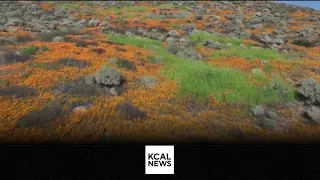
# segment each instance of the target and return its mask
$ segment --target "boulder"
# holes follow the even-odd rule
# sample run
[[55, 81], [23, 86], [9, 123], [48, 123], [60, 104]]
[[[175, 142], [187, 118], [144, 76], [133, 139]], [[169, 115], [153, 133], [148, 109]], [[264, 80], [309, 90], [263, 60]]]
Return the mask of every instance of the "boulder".
[[265, 112], [263, 107], [259, 105], [258, 105], [254, 107], [253, 106], [252, 111], [253, 115], [256, 116], [260, 117], [265, 115]]
[[304, 116], [313, 122], [317, 124], [320, 124], [320, 111], [319, 107], [312, 106], [310, 107], [306, 110], [304, 115], [306, 115]]
[[221, 43], [217, 42], [213, 42], [212, 40], [205, 40], [203, 43], [204, 46], [209, 48], [216, 49], [221, 49], [222, 47]]
[[91, 27], [95, 27], [99, 26], [100, 22], [100, 21], [95, 19], [91, 19], [90, 21], [89, 19], [88, 26]]
[[312, 79], [303, 79], [300, 84], [300, 87], [297, 89], [298, 95], [302, 101], [303, 102], [306, 104], [320, 105], [320, 85], [316, 80]]
[[174, 30], [170, 30], [168, 33], [169, 36], [175, 38], [180, 38], [180, 34], [176, 31]]
[[64, 38], [60, 36], [55, 36], [57, 37], [54, 37], [52, 41], [55, 42], [64, 42]]

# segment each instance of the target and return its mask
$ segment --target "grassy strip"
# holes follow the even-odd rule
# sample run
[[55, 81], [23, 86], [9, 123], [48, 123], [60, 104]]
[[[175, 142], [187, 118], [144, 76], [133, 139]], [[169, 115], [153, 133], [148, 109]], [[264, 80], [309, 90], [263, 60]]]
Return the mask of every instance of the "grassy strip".
[[81, 7], [77, 4], [73, 3], [62, 3], [58, 5], [60, 6], [59, 7], [63, 9], [77, 9]]
[[213, 40], [211, 41], [219, 42], [224, 44], [229, 43], [233, 45], [238, 46], [244, 43], [243, 42], [241, 39], [226, 37], [228, 36], [219, 36], [215, 34], [210, 33], [198, 32], [190, 36], [189, 39], [193, 41], [196, 41], [196, 43], [202, 43], [202, 41], [207, 40]]
[[233, 57], [231, 56], [242, 57], [248, 59], [254, 59], [273, 60], [282, 60], [287, 59], [287, 56], [276, 51], [271, 49], [267, 49], [263, 48], [255, 49], [250, 48], [248, 49], [236, 47], [232, 47], [216, 52], [213, 56], [213, 58], [217, 59], [227, 57]]

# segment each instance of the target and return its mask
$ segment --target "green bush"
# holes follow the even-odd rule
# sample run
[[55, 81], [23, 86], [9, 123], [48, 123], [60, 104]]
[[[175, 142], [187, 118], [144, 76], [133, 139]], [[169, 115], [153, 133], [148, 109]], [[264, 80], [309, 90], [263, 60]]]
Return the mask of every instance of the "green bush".
[[71, 35], [79, 35], [80, 33], [81, 32], [77, 29], [76, 29], [71, 28], [66, 31], [62, 31], [58, 30], [49, 32], [43, 32], [38, 35], [38, 39], [41, 41], [50, 42], [52, 42], [53, 38], [55, 38], [57, 36], [61, 36], [63, 37], [70, 34]]
[[30, 56], [36, 53], [39, 48], [36, 46], [32, 45], [32, 46], [25, 48], [20, 51], [21, 53], [21, 54], [25, 55]]
[[42, 51], [48, 51], [50, 49], [46, 46], [41, 46], [40, 49]]
[[135, 71], [136, 69], [136, 67], [134, 63], [129, 61], [125, 59], [119, 59], [117, 62], [118, 67], [124, 68], [130, 70]]
[[312, 47], [314, 44], [314, 43], [308, 40], [304, 39], [296, 39], [298, 40], [294, 40], [293, 43], [294, 44], [300, 46], [308, 47]]

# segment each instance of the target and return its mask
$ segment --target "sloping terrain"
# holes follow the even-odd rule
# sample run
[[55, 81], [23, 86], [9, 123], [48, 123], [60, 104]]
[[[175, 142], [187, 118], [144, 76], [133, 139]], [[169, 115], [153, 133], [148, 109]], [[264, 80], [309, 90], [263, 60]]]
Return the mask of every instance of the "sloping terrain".
[[266, 2], [191, 1], [181, 2], [148, 1], [68, 2], [47, 2], [20, 1], [16, 2], [1, 2], [0, 9], [0, 143], [44, 143], [48, 142], [69, 143], [109, 143], [128, 141], [139, 142], [143, 141], [185, 143], [209, 141], [215, 142], [317, 142], [320, 138], [320, 12], [316, 10], [278, 3]]

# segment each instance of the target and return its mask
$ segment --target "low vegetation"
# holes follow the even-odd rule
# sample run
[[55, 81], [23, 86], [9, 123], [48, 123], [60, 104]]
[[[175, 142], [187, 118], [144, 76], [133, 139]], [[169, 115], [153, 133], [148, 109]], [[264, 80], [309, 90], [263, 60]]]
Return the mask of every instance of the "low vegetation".
[[[181, 95], [190, 95], [199, 98], [207, 97], [212, 94], [218, 100], [233, 104], [237, 104], [241, 103], [250, 104], [264, 103], [281, 101], [280, 95], [277, 89], [272, 87], [271, 82], [265, 87], [261, 87], [248, 81], [246, 75], [234, 69], [213, 67], [203, 62], [201, 62], [183, 58], [179, 58], [167, 52], [166, 48], [162, 47], [160, 42], [146, 38], [138, 37], [129, 37], [118, 34], [109, 35], [109, 40], [119, 43], [123, 43], [137, 46], [155, 51], [158, 55], [163, 57], [166, 62], [163, 68], [163, 74], [172, 80], [176, 80], [179, 82]], [[294, 98], [292, 89], [288, 88], [288, 100], [292, 100]]]
[[211, 40], [217, 42], [219, 42], [225, 44], [229, 43], [233, 45], [238, 46], [244, 43], [243, 42], [241, 39], [233, 38], [232, 38], [225, 36], [218, 35], [211, 33], [198, 32], [191, 35], [189, 39], [193, 41], [196, 41], [197, 43], [201, 43], [205, 40]]
[[41, 41], [47, 42], [51, 42], [55, 37], [60, 36], [65, 37], [63, 36], [70, 35], [78, 35], [82, 33], [78, 30], [80, 29], [70, 28], [65, 31], [58, 30], [49, 32], [43, 32], [38, 35], [38, 39]]
[[35, 46], [32, 46], [25, 48], [20, 51], [23, 55], [25, 55], [30, 56], [35, 54], [39, 49], [39, 47]]
[[61, 3], [59, 6], [60, 8], [65, 9], [77, 9], [81, 7], [77, 4], [75, 3], [74, 3]]
[[251, 48], [231, 47], [230, 48], [226, 48], [222, 50], [215, 53], [214, 52], [213, 58], [218, 59], [218, 58], [235, 57], [242, 57], [249, 60], [255, 59], [268, 60], [283, 60], [287, 59], [288, 55], [285, 55], [278, 52], [274, 50], [270, 49], [261, 48], [255, 49]]

